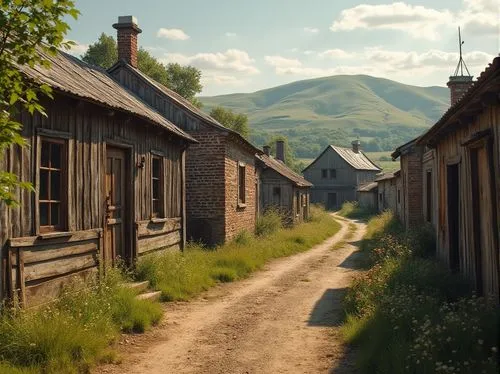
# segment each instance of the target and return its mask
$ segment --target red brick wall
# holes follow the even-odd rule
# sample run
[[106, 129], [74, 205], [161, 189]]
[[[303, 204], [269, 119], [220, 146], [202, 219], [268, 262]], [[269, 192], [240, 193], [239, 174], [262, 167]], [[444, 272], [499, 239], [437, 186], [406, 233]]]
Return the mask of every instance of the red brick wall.
[[[246, 151], [241, 145], [237, 145], [234, 141], [229, 141], [226, 150], [225, 166], [226, 186], [225, 226], [226, 226], [225, 240], [230, 240], [243, 230], [253, 232], [255, 228], [256, 208], [256, 185], [255, 162], [254, 152]], [[245, 207], [238, 207], [238, 163], [243, 161], [246, 165], [245, 169], [246, 173], [245, 179], [246, 197]]]
[[217, 244], [225, 239], [225, 185], [224, 181], [225, 169], [226, 136], [214, 131], [207, 130], [203, 132], [191, 132], [192, 136], [200, 142], [189, 147], [186, 153], [186, 200], [187, 222], [187, 236], [188, 240], [202, 241], [210, 245]]
[[118, 29], [117, 36], [118, 51], [118, 55], [119, 59], [123, 59], [133, 67], [137, 68], [137, 33], [132, 29], [125, 28], [123, 29]]
[[468, 90], [472, 84], [473, 82], [471, 81], [469, 82], [458, 82], [448, 83], [450, 90], [450, 94], [451, 104], [452, 106], [461, 99], [461, 98]]
[[407, 154], [401, 156], [401, 166], [403, 169], [405, 179], [403, 183], [405, 201], [403, 218], [406, 228], [414, 227], [423, 221], [423, 206], [422, 195], [423, 189], [421, 152], [418, 150], [414, 150]]

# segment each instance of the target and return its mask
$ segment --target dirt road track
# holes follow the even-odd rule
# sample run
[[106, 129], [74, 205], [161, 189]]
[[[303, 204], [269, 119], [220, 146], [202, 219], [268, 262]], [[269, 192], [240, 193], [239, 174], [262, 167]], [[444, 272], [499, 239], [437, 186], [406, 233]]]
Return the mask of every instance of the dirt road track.
[[351, 355], [341, 343], [338, 325], [342, 317], [340, 301], [356, 271], [358, 254], [355, 244], [362, 238], [365, 228], [363, 223], [356, 223], [357, 230], [352, 239], [345, 245], [335, 250], [330, 249], [347, 234], [349, 221], [339, 220], [343, 227], [336, 235], [307, 252], [271, 262], [265, 269], [242, 281], [218, 286], [192, 302], [165, 304], [166, 318], [161, 326], [142, 336], [125, 337], [122, 355], [124, 361], [119, 365], [111, 365], [97, 368], [95, 373], [132, 373], [136, 374], [183, 373], [259, 373], [354, 373]]

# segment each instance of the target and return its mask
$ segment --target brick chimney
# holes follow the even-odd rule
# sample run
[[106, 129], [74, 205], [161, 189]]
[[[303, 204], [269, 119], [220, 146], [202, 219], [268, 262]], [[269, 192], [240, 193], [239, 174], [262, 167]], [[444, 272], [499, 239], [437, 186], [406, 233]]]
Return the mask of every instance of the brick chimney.
[[451, 106], [455, 105], [467, 91], [473, 83], [473, 76], [465, 76], [461, 75], [459, 76], [450, 76], [450, 79], [447, 84], [450, 90], [450, 98]]
[[359, 140], [356, 140], [351, 143], [352, 145], [352, 149], [354, 153], [359, 153], [361, 144]]
[[268, 145], [264, 145], [263, 148], [264, 153], [268, 156], [270, 155], [270, 146]]
[[283, 140], [277, 140], [276, 143], [276, 158], [284, 163], [285, 161], [285, 144]]
[[118, 23], [113, 24], [113, 26], [117, 31], [118, 58], [122, 59], [135, 68], [137, 68], [137, 35], [143, 31], [137, 26], [137, 19], [133, 16], [118, 16]]

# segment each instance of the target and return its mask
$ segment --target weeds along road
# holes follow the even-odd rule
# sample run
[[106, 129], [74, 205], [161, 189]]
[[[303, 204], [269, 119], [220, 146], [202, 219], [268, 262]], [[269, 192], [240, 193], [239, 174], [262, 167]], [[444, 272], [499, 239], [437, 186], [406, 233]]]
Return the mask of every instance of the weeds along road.
[[[304, 253], [273, 261], [247, 279], [229, 284], [222, 284], [190, 302], [165, 304], [166, 318], [160, 326], [142, 336], [125, 336], [121, 355], [124, 361], [119, 365], [112, 365], [96, 368], [97, 373], [133, 373], [137, 374], [178, 373], [354, 373], [351, 356], [342, 345], [338, 325], [342, 318], [341, 299], [353, 276], [356, 272], [359, 254], [355, 245], [361, 239], [365, 229], [364, 224], [356, 222], [356, 232], [349, 234], [349, 220], [339, 220], [343, 227], [338, 233], [321, 244]], [[338, 249], [332, 250], [334, 245], [342, 242], [346, 235], [351, 237], [345, 245], [337, 245]]]

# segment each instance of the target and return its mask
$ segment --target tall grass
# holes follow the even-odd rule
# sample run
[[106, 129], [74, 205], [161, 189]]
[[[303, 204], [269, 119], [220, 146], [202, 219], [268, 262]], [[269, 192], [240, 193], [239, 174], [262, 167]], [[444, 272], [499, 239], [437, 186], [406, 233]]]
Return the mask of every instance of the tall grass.
[[353, 201], [349, 202], [345, 202], [342, 206], [338, 213], [340, 215], [347, 218], [356, 219], [366, 219], [372, 216], [376, 213], [375, 209], [370, 208], [361, 206], [358, 201]]
[[391, 214], [386, 212], [369, 221], [365, 239], [370, 243], [364, 247], [369, 253], [371, 269], [354, 282], [343, 301], [347, 316], [343, 331], [347, 341], [358, 346], [358, 364], [362, 373], [497, 373], [499, 312], [493, 305], [473, 295], [471, 286], [466, 280], [450, 272], [430, 256], [434, 250], [433, 236], [428, 227], [404, 234], [401, 227]]
[[255, 234], [258, 236], [263, 236], [271, 234], [277, 231], [283, 227], [283, 214], [280, 213], [278, 209], [272, 208], [267, 210], [264, 214], [258, 217], [256, 223]]
[[152, 256], [142, 259], [137, 266], [137, 275], [139, 279], [149, 280], [154, 287], [162, 292], [162, 299], [167, 301], [174, 300], [186, 300], [213, 286], [218, 282], [229, 282], [246, 277], [252, 272], [258, 270], [270, 259], [291, 255], [306, 250], [328, 238], [340, 229], [340, 225], [329, 215], [323, 210], [318, 207], [312, 207], [310, 221], [288, 229], [284, 228], [274, 229], [266, 235], [262, 231], [260, 236], [254, 236], [244, 233], [235, 240], [219, 247], [214, 250], [207, 250], [201, 246], [192, 244], [182, 253], [175, 252]]
[[121, 287], [122, 278], [117, 270], [109, 269], [103, 280], [95, 281], [90, 284], [74, 284], [68, 287], [60, 299], [48, 305], [35, 310], [18, 310], [4, 311], [0, 316], [0, 373], [86, 373], [96, 363], [115, 359], [110, 345], [119, 335], [121, 331], [142, 332], [161, 318], [162, 310], [158, 303], [144, 300], [136, 300], [134, 290]]

